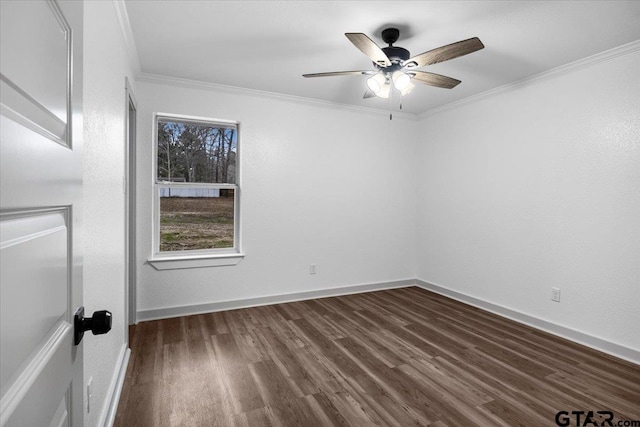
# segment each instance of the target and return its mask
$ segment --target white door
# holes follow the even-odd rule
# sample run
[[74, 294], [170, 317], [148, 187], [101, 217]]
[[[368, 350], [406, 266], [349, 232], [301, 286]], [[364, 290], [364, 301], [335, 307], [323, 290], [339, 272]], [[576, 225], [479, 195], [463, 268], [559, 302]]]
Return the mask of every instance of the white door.
[[1, 143], [0, 152], [0, 389], [0, 425], [25, 427], [83, 425], [82, 345], [73, 346], [73, 314], [82, 301], [81, 206], [82, 174], [81, 156], [82, 136], [82, 1], [30, 1], [0, 0]]

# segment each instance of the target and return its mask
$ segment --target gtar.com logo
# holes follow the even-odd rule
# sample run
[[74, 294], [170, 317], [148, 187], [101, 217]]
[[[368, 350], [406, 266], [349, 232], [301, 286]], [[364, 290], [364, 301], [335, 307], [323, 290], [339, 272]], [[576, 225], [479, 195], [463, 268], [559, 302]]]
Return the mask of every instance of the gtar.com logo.
[[640, 420], [614, 420], [614, 413], [611, 411], [560, 411], [556, 414], [555, 419], [556, 425], [562, 427], [574, 426], [581, 427], [591, 426], [596, 427], [608, 426], [613, 427], [640, 427]]

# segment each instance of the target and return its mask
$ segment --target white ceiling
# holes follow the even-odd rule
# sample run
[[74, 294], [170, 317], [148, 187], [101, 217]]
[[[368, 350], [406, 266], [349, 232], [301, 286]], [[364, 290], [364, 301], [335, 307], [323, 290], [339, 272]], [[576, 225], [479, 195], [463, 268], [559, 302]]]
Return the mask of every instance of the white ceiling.
[[398, 110], [399, 100], [363, 99], [366, 76], [348, 76], [306, 79], [301, 74], [317, 72], [373, 69], [371, 61], [348, 41], [344, 32], [363, 32], [383, 47], [380, 31], [393, 25], [402, 31], [396, 45], [406, 48], [414, 55], [443, 45], [476, 36], [485, 44], [485, 49], [447, 62], [428, 66], [423, 69], [463, 80], [459, 86], [450, 90], [420, 85], [402, 100], [404, 112], [420, 113], [640, 39], [640, 1], [202, 1], [158, 1], [126, 0], [126, 6], [142, 72], [373, 108]]

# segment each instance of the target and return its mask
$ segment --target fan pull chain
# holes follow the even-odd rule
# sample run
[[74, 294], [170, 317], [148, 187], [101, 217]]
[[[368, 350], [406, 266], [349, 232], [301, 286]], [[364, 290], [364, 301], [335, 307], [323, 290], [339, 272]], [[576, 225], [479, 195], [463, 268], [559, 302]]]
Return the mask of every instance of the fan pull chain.
[[[402, 110], [402, 102], [400, 102], [399, 106], [399, 110]], [[392, 120], [393, 118], [392, 113], [390, 113], [389, 120]]]

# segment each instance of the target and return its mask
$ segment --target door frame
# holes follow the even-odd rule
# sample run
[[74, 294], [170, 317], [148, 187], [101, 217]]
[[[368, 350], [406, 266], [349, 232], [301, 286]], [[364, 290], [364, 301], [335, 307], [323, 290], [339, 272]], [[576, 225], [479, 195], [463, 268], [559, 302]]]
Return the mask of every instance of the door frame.
[[125, 203], [125, 303], [126, 310], [125, 335], [127, 343], [129, 342], [129, 325], [137, 323], [137, 294], [136, 217], [136, 161], [137, 103], [129, 79], [125, 76], [125, 175], [124, 179]]

